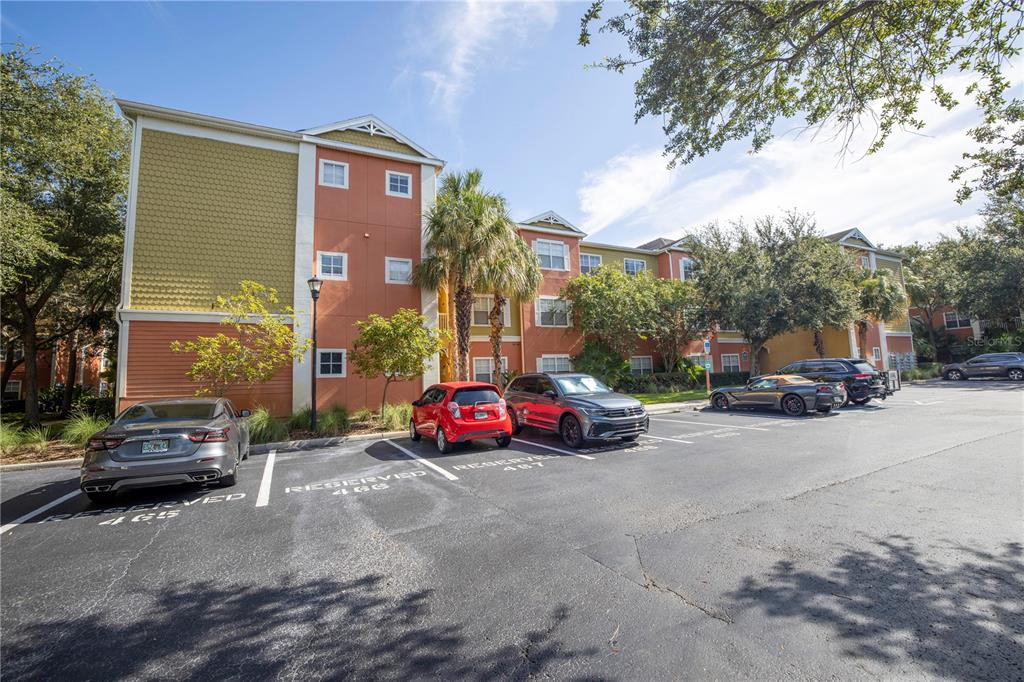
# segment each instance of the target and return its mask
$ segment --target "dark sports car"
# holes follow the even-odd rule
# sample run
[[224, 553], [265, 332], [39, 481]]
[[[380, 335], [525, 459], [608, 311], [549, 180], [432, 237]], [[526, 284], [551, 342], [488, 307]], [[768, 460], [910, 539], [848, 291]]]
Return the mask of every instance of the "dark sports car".
[[735, 407], [766, 408], [778, 409], [791, 416], [799, 416], [811, 411], [827, 413], [834, 407], [840, 406], [846, 399], [845, 390], [841, 384], [815, 382], [796, 375], [772, 375], [759, 378], [745, 386], [723, 388], [715, 389], [710, 398], [711, 406], [716, 409], [723, 410]]

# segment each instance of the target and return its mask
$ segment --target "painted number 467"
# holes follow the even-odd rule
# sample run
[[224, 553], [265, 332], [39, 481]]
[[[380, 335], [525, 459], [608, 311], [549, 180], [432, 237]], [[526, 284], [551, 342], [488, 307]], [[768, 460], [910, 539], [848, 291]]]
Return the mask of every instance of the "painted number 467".
[[179, 510], [173, 510], [156, 513], [149, 513], [139, 514], [132, 517], [122, 516], [100, 522], [99, 525], [117, 525], [127, 520], [130, 522], [135, 522], [155, 520], [160, 520], [173, 518], [179, 514]]

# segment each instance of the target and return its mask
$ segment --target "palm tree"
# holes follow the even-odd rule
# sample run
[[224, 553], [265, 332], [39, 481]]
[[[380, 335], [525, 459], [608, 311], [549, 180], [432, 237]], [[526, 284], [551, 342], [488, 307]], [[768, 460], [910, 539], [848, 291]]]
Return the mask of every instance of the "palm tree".
[[907, 310], [907, 296], [900, 283], [883, 272], [864, 270], [858, 273], [856, 281], [859, 296], [858, 301], [858, 313], [856, 322], [861, 358], [866, 359], [867, 331], [871, 321], [888, 322], [899, 318]]
[[486, 264], [482, 273], [481, 284], [493, 292], [493, 303], [489, 313], [489, 322], [490, 326], [489, 339], [491, 344], [494, 373], [494, 381], [500, 388], [504, 388], [504, 377], [501, 371], [501, 346], [504, 323], [504, 311], [510, 299], [515, 300], [531, 299], [539, 288], [542, 278], [538, 259], [526, 242], [517, 237], [502, 244], [499, 251]]
[[483, 271], [508, 242], [519, 237], [509, 216], [504, 199], [499, 195], [484, 191], [481, 186], [482, 173], [475, 169], [462, 173], [449, 174], [443, 178], [436, 202], [426, 215], [426, 250], [430, 254], [417, 265], [413, 275], [416, 284], [425, 288], [436, 288], [443, 285], [455, 303], [447, 309], [454, 311], [457, 353], [456, 371], [459, 380], [469, 379], [469, 350], [474, 292], [479, 288]]

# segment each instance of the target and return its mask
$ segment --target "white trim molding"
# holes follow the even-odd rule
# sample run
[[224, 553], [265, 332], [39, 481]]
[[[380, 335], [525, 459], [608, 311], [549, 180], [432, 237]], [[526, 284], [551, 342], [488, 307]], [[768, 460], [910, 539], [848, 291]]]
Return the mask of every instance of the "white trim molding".
[[372, 136], [380, 136], [387, 137], [402, 143], [410, 147], [427, 159], [436, 159], [435, 155], [413, 141], [374, 115], [369, 114], [311, 128], [300, 130], [301, 134], [318, 136], [324, 133], [336, 131], [349, 130], [366, 133]]
[[315, 144], [319, 146], [357, 153], [368, 156], [390, 159], [428, 166], [434, 168], [444, 167], [444, 161], [433, 158], [426, 158], [399, 152], [393, 152], [377, 148], [337, 141], [306, 134], [302, 136], [302, 141]]
[[292, 141], [287, 141], [265, 137], [246, 132], [242, 132], [216, 127], [208, 127], [196, 124], [145, 116], [139, 116], [137, 120], [144, 128], [182, 135], [207, 139], [239, 145], [248, 146], [288, 153], [298, 153], [298, 140]]
[[525, 225], [534, 222], [547, 222], [562, 225], [576, 233], [582, 235], [585, 233], [569, 221], [552, 210], [536, 215], [522, 221]]
[[[424, 163], [421, 167], [420, 177], [421, 225], [420, 245], [421, 257], [427, 256], [426, 243], [427, 215], [429, 210], [435, 202], [437, 173], [435, 166]], [[436, 288], [421, 288], [421, 313], [426, 319], [425, 325], [428, 329], [435, 330], [439, 327], [438, 312], [438, 293]], [[421, 391], [440, 381], [440, 357], [437, 353], [426, 364], [422, 380]]]
[[560, 371], [564, 370], [544, 370], [542, 367], [542, 361], [550, 359], [563, 359], [567, 360], [569, 369], [565, 371], [572, 371], [572, 362], [570, 354], [541, 354], [537, 359], [536, 368], [537, 366], [537, 372]]
[[[307, 282], [315, 271], [314, 235], [315, 199], [318, 168], [315, 145], [302, 142], [299, 146], [293, 289], [293, 307], [296, 323], [295, 330], [302, 343], [311, 338], [312, 304]], [[292, 410], [297, 411], [310, 403], [312, 384], [310, 365], [312, 358], [311, 350], [307, 349], [301, 358], [292, 364]]]
[[[317, 276], [324, 280], [347, 281], [349, 272], [347, 253], [343, 252], [323, 251], [319, 249], [316, 253], [316, 268]], [[323, 273], [322, 260], [324, 256], [331, 257], [340, 257], [342, 261], [342, 275]]]
[[585, 233], [579, 232], [568, 232], [565, 230], [519, 223], [517, 226], [520, 231], [532, 231], [545, 234], [557, 235], [569, 239], [581, 239], [586, 236]]
[[[504, 343], [508, 342], [511, 343], [516, 343], [521, 342], [522, 338], [520, 335], [502, 335], [501, 342]], [[469, 338], [471, 342], [490, 342], [490, 337], [483, 335], [473, 335]]]
[[[344, 189], [349, 189], [349, 164], [345, 162], [330, 159], [320, 158], [318, 166], [318, 185], [331, 188]], [[339, 166], [343, 167], [344, 183], [329, 182], [325, 180], [325, 172], [328, 165], [333, 166]]]
[[[557, 245], [561, 247], [563, 251], [563, 255], [564, 267], [560, 268], [554, 267], [545, 267], [542, 263], [539, 269], [562, 272], [567, 272], [571, 271], [570, 256], [571, 258], [571, 249], [568, 243], [561, 240], [556, 240], [536, 238], [531, 241], [531, 250], [537, 257], [539, 261], [541, 255], [537, 251], [537, 244], [549, 245]], [[545, 254], [550, 258], [556, 257], [551, 253]]]
[[[385, 256], [385, 284], [412, 285], [413, 260], [409, 258], [402, 258]], [[393, 262], [398, 262], [407, 263], [409, 266], [409, 277], [404, 280], [394, 280], [390, 278], [390, 264]]]
[[[537, 297], [534, 303], [534, 318], [535, 326], [547, 328], [569, 328], [571, 325], [571, 318], [568, 301], [563, 300], [557, 296], [542, 295]], [[558, 324], [546, 325], [541, 323], [541, 318], [542, 312], [539, 305], [540, 301], [561, 301], [565, 306], [566, 319], [567, 323], [563, 325]]]
[[[411, 199], [413, 198], [413, 174], [402, 172], [389, 169], [385, 171], [385, 194], [388, 196]], [[392, 176], [405, 178], [408, 189], [408, 193], [397, 192], [391, 190], [391, 180]]]

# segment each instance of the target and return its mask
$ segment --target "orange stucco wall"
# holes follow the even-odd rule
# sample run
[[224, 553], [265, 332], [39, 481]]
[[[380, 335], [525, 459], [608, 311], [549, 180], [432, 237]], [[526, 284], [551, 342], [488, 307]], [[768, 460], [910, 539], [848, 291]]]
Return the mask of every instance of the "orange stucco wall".
[[[359, 332], [354, 322], [366, 319], [372, 312], [387, 317], [401, 308], [421, 309], [421, 290], [411, 284], [385, 284], [385, 257], [412, 259], [414, 266], [420, 259], [421, 202], [420, 166], [319, 147], [317, 168], [321, 158], [349, 164], [348, 189], [317, 186], [315, 194], [314, 251], [346, 252], [348, 264], [347, 281], [325, 279], [317, 308], [317, 339], [319, 347], [351, 350]], [[350, 409], [379, 406], [384, 385], [383, 379], [365, 379], [357, 375], [350, 361], [344, 378], [317, 378], [318, 407], [323, 408], [339, 402]], [[388, 196], [385, 192], [386, 170], [411, 174], [412, 198]], [[388, 390], [388, 402], [410, 401], [420, 396], [422, 381], [394, 383]], [[310, 271], [318, 271], [314, 261]]]
[[[129, 322], [127, 375], [118, 410], [140, 401], [193, 396], [197, 386], [188, 380], [186, 373], [194, 360], [194, 356], [170, 352], [170, 343], [176, 340], [185, 341], [200, 336], [210, 336], [221, 332], [231, 337], [234, 331], [229, 327], [215, 323], [203, 323], [136, 320]], [[291, 411], [292, 371], [290, 366], [280, 371], [271, 381], [253, 387], [241, 386], [228, 391], [227, 395], [239, 409], [251, 409], [262, 404], [276, 416], [288, 415]]]

